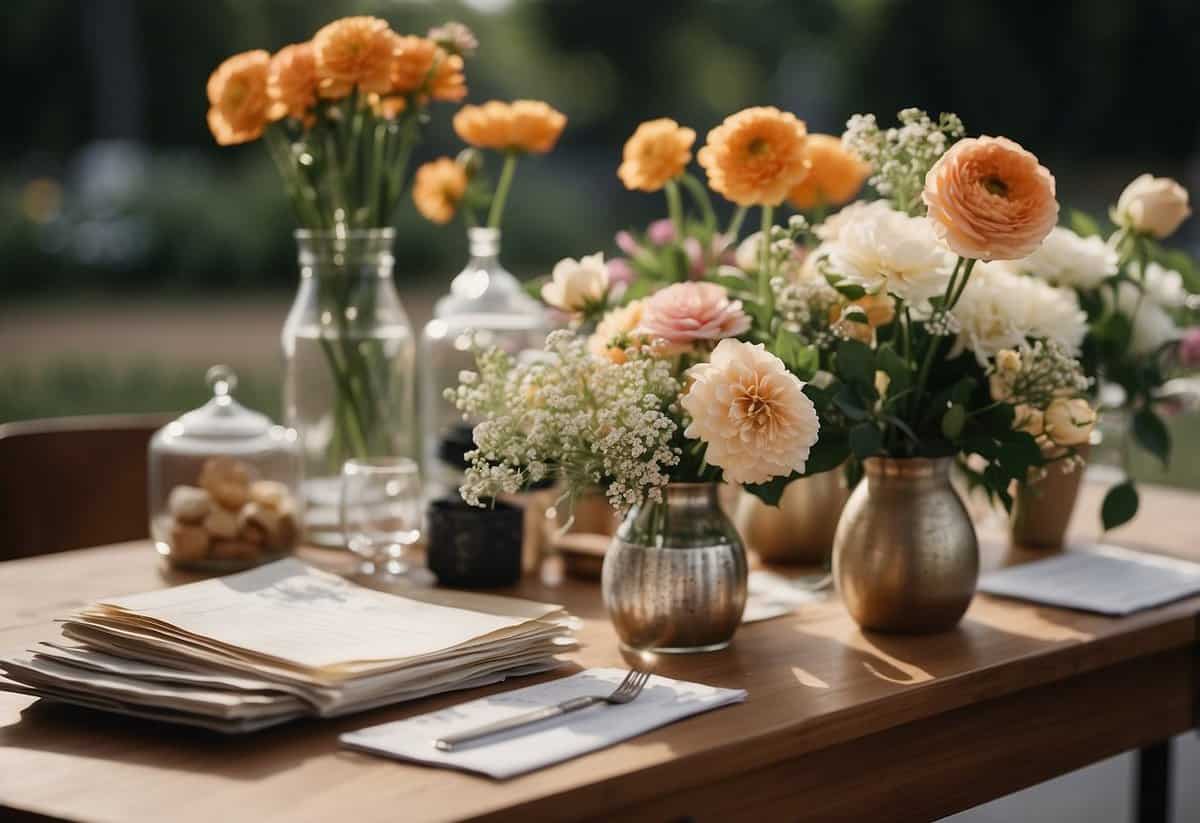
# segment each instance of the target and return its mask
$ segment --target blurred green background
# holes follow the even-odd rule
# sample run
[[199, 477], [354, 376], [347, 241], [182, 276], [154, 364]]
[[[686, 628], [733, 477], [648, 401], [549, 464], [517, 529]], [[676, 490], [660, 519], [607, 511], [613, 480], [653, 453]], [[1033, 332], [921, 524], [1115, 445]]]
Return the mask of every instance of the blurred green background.
[[[544, 273], [559, 257], [612, 249], [613, 233], [662, 215], [658, 198], [626, 192], [614, 175], [623, 142], [641, 120], [667, 115], [704, 133], [728, 113], [749, 105], [770, 104], [793, 111], [815, 131], [839, 134], [849, 114], [874, 110], [884, 122], [906, 105], [959, 112], [971, 133], [1007, 134], [1035, 152], [1055, 172], [1063, 205], [1102, 213], [1128, 180], [1141, 171], [1173, 176], [1198, 192], [1200, 4], [1190, 0], [952, 2], [948, 0], [867, 0], [622, 2], [483, 0], [452, 2], [252, 0], [170, 3], [149, 0], [11, 0], [0, 7], [0, 62], [9, 96], [0, 147], [0, 421], [67, 414], [183, 409], [204, 398], [203, 368], [228, 361], [242, 373], [243, 395], [270, 414], [278, 413], [279, 332], [297, 276], [289, 210], [261, 144], [219, 149], [206, 130], [204, 84], [211, 70], [230, 53], [306, 40], [322, 23], [353, 12], [381, 15], [398, 31], [420, 33], [449, 18], [474, 28], [482, 46], [467, 68], [470, 101], [524, 97], [546, 100], [569, 116], [567, 129], [555, 153], [522, 163], [505, 226], [504, 261], [524, 277]], [[416, 326], [466, 258], [463, 228], [425, 224], [406, 200], [398, 224], [397, 281]], [[460, 150], [449, 124], [451, 106], [436, 109], [418, 160]], [[1200, 441], [1200, 427], [1190, 415], [1176, 419], [1177, 436], [1190, 445]], [[1200, 470], [1184, 454], [1173, 478], [1200, 486]], [[1199, 236], [1193, 219], [1171, 242], [1195, 252]]]

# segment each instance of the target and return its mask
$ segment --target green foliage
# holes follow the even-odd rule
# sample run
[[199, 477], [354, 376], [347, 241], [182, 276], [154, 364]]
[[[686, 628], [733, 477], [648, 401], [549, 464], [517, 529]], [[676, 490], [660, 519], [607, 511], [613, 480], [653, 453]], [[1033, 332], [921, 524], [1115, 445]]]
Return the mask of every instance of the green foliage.
[[1133, 519], [1139, 507], [1139, 496], [1133, 483], [1127, 480], [1111, 488], [1105, 496], [1101, 509], [1101, 518], [1104, 529], [1109, 530], [1117, 527]]
[[1138, 445], [1158, 458], [1165, 469], [1168, 464], [1171, 447], [1170, 435], [1165, 424], [1150, 408], [1144, 407], [1134, 414], [1132, 422], [1132, 434]]

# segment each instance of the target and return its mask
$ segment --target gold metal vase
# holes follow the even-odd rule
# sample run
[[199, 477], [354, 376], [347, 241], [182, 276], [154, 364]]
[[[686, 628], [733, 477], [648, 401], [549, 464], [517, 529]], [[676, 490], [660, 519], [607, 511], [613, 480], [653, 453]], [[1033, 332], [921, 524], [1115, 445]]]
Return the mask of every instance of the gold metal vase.
[[838, 521], [849, 495], [845, 472], [840, 468], [795, 480], [788, 484], [777, 506], [770, 506], [748, 492], [741, 492], [734, 520], [739, 532], [748, 547], [767, 563], [816, 565], [826, 563], [829, 558]]
[[[1084, 474], [1083, 467], [1078, 467], [1071, 471], [1063, 471], [1060, 463], [1049, 466], [1044, 477], [1019, 487], [1014, 500], [1011, 522], [1011, 538], [1014, 545], [1025, 548], [1048, 550], [1056, 550], [1064, 545], [1067, 531], [1073, 514]], [[1090, 445], [1077, 446], [1077, 454], [1086, 460], [1090, 451]]]
[[963, 616], [975, 592], [979, 566], [978, 541], [967, 510], [949, 480], [953, 458], [874, 458], [864, 460], [864, 478], [850, 497], [840, 519], [834, 536], [833, 571], [836, 586], [849, 613], [863, 629], [899, 633], [929, 633], [952, 629]]

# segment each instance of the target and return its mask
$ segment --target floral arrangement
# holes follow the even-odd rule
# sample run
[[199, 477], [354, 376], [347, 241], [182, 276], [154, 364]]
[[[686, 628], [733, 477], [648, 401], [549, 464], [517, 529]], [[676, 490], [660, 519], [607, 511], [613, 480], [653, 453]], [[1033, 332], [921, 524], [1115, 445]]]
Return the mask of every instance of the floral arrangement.
[[[1108, 214], [1113, 225], [1106, 238], [1096, 219], [1080, 212], [1072, 214], [1072, 228], [1056, 226], [1040, 247], [1025, 258], [1009, 263], [1011, 270], [1051, 285], [1072, 291], [1087, 314], [1086, 332], [1082, 339], [1083, 363], [1095, 387], [1101, 382], [1119, 387], [1123, 406], [1130, 411], [1132, 441], [1167, 464], [1171, 447], [1168, 429], [1160, 414], [1165, 384], [1174, 373], [1200, 367], [1200, 327], [1196, 327], [1200, 278], [1187, 254], [1166, 249], [1160, 241], [1173, 234], [1190, 213], [1188, 192], [1174, 180], [1143, 174], [1127, 186]], [[1108, 492], [1102, 507], [1102, 520], [1108, 529], [1130, 520], [1138, 509], [1138, 494], [1128, 471], [1129, 437], [1122, 441], [1127, 477]]]
[[433, 102], [460, 102], [467, 94], [463, 62], [479, 45], [468, 28], [453, 22], [431, 30], [426, 37], [397, 34], [380, 18], [362, 16], [339, 19], [321, 28], [309, 42], [285, 46], [273, 55], [258, 49], [229, 57], [211, 74], [207, 86], [209, 128], [219, 145], [235, 145], [264, 138], [301, 225], [311, 229], [362, 229], [389, 225], [404, 186], [407, 163]]
[[[481, 225], [477, 210], [486, 213], [484, 226], [499, 229], [519, 157], [526, 154], [546, 154], [554, 148], [566, 124], [566, 116], [542, 101], [518, 100], [511, 103], [489, 101], [479, 106], [466, 105], [454, 116], [453, 125], [458, 136], [471, 147], [454, 159], [441, 157], [423, 165], [417, 170], [413, 190], [413, 199], [420, 213], [434, 223], [446, 224], [460, 211], [468, 228]], [[495, 151], [503, 157], [501, 173], [493, 190], [483, 173], [485, 164], [482, 151]]]

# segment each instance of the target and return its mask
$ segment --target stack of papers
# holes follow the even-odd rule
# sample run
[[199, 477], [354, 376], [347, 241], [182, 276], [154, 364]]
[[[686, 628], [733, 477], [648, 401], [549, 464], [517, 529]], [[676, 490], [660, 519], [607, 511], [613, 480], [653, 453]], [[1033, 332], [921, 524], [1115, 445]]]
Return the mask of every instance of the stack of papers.
[[290, 558], [246, 572], [173, 588], [103, 601], [62, 620], [62, 634], [15, 658], [0, 661], [0, 689], [111, 711], [231, 732], [253, 731], [303, 716], [332, 717], [443, 692], [499, 682], [510, 676], [546, 671], [560, 664], [555, 656], [573, 645], [569, 620], [562, 607], [491, 595], [418, 589], [400, 596], [365, 588]]

